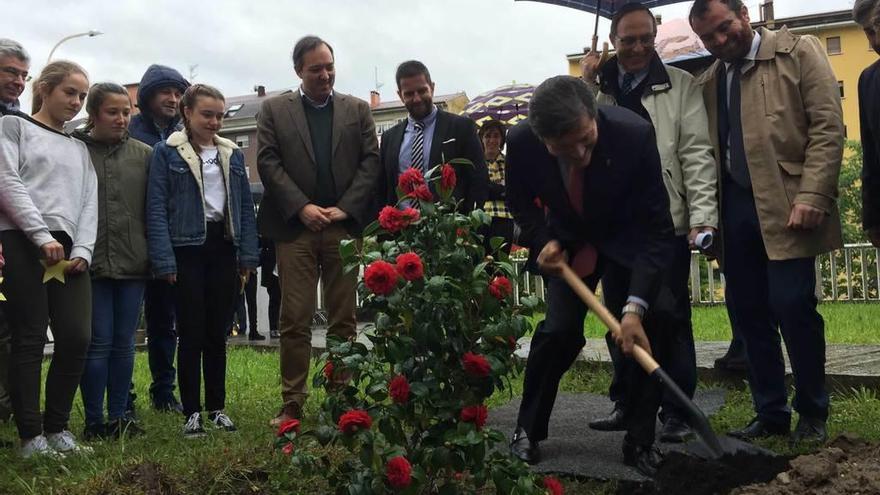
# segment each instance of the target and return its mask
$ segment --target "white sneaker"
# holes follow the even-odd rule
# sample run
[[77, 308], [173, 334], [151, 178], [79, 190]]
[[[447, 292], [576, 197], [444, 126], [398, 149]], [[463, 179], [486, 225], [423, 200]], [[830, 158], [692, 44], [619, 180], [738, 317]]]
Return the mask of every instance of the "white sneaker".
[[195, 412], [188, 417], [183, 429], [183, 434], [185, 438], [195, 438], [204, 437], [206, 433], [203, 427], [201, 415], [199, 412]]
[[22, 443], [19, 453], [23, 458], [30, 458], [33, 456], [44, 456], [54, 458], [63, 459], [64, 455], [57, 451], [49, 445], [46, 437], [41, 434]]
[[63, 430], [62, 432], [56, 433], [51, 433], [45, 436], [49, 445], [57, 452], [65, 454], [69, 453], [88, 454], [92, 453], [93, 449], [87, 446], [78, 444], [73, 434], [67, 430]]
[[216, 427], [223, 430], [229, 432], [238, 431], [231, 419], [222, 411], [215, 411], [208, 414], [209, 419], [213, 424]]

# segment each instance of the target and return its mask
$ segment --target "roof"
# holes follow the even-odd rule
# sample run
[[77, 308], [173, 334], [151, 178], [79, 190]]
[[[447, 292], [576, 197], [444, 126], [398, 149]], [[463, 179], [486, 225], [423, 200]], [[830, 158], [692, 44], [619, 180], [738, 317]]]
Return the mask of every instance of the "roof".
[[236, 96], [227, 98], [226, 103], [227, 113], [225, 117], [227, 120], [249, 118], [255, 118], [263, 101], [268, 98], [280, 94], [290, 89], [283, 89], [274, 91], [267, 91], [264, 96], [260, 96], [256, 93], [250, 93], [246, 95]]
[[[398, 109], [403, 109], [404, 105], [398, 98], [392, 101], [382, 102], [371, 110], [376, 111]], [[435, 104], [443, 103], [447, 103], [450, 101], [460, 97], [466, 97], [465, 92], [457, 92], [457, 93], [442, 95], [435, 95], [433, 99]]]

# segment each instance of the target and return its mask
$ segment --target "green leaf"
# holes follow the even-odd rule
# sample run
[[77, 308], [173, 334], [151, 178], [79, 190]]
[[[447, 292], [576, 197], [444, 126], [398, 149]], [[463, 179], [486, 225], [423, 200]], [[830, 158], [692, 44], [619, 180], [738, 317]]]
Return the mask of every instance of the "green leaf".
[[339, 250], [341, 258], [346, 261], [354, 257], [356, 253], [357, 247], [357, 239], [344, 239], [340, 241]]
[[369, 224], [365, 227], [362, 233], [362, 237], [365, 238], [370, 237], [376, 234], [380, 228], [378, 221], [377, 219]]
[[426, 384], [422, 382], [415, 382], [410, 384], [410, 391], [414, 396], [419, 397], [423, 397], [428, 394], [429, 390]]
[[497, 252], [505, 243], [507, 241], [503, 237], [495, 236], [490, 238], [490, 246], [493, 253]]

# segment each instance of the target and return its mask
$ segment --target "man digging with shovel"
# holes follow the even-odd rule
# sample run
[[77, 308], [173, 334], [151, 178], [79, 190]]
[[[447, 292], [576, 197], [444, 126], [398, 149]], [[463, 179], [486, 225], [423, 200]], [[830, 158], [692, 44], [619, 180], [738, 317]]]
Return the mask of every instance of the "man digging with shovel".
[[[597, 106], [595, 96], [584, 81], [570, 76], [557, 76], [546, 81], [537, 88], [530, 103], [529, 118], [513, 128], [508, 139], [507, 200], [513, 216], [522, 229], [522, 242], [530, 248], [530, 265], [545, 274], [548, 289], [546, 318], [535, 332], [527, 362], [522, 403], [510, 447], [512, 454], [531, 464], [540, 461], [538, 442], [547, 438], [549, 421], [561, 377], [574, 362], [585, 342], [582, 325], [588, 308], [560, 276], [563, 264], [570, 263], [579, 277], [593, 289], [602, 277], [605, 300], [614, 315], [622, 320], [617, 342], [629, 356], [635, 343], [653, 354], [662, 363], [669, 353], [669, 344], [677, 337], [664, 334], [681, 330], [680, 326], [661, 324], [675, 304], [673, 295], [661, 287], [662, 271], [671, 258], [674, 230], [652, 125], [625, 108]], [[662, 459], [654, 446], [655, 419], [662, 395], [660, 385], [637, 366], [626, 367], [630, 373], [623, 450], [624, 462], [651, 477]], [[535, 204], [536, 197], [546, 208], [546, 212]]]

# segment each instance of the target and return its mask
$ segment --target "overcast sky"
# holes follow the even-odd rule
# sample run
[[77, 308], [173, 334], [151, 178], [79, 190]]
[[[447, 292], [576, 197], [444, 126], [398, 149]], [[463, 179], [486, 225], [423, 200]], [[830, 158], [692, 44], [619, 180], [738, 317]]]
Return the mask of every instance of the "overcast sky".
[[[465, 91], [469, 97], [513, 81], [534, 84], [567, 70], [565, 55], [583, 49], [592, 33], [594, 15], [562, 7], [525, 1], [499, 0], [255, 0], [171, 1], [167, 0], [75, 1], [8, 0], [3, 2], [3, 36], [19, 40], [32, 56], [31, 74], [37, 76], [54, 44], [64, 36], [94, 29], [105, 32], [102, 36], [69, 40], [56, 51], [53, 58], [77, 61], [89, 72], [91, 82], [110, 81], [125, 83], [137, 81], [150, 63], [170, 65], [189, 77], [190, 66], [197, 63], [195, 81], [215, 85], [229, 97], [251, 92], [257, 83], [271, 91], [299, 85], [290, 60], [291, 47], [301, 35], [318, 34], [334, 46], [337, 64], [336, 89], [366, 99], [375, 85], [377, 68], [383, 102], [395, 98], [394, 71], [399, 62], [412, 58], [423, 60], [430, 69], [439, 94]], [[775, 0], [776, 17], [851, 8], [854, 0]], [[691, 1], [657, 9], [666, 20], [686, 16]], [[757, 0], [746, 0], [753, 19], [758, 19]], [[600, 23], [600, 39], [607, 39], [608, 21]], [[30, 109], [29, 87], [23, 98], [23, 107]]]

